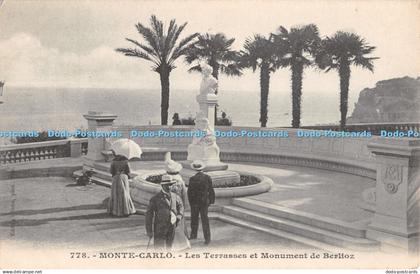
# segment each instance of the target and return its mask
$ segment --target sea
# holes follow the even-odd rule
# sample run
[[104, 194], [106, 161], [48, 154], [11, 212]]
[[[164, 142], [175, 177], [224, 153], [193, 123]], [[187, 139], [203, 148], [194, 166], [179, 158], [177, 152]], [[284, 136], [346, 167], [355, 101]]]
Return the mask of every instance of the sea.
[[[90, 111], [99, 111], [116, 114], [115, 124], [124, 125], [160, 125], [160, 89], [109, 89], [77, 88], [41, 88], [5, 87], [0, 106], [0, 131], [30, 131], [87, 129], [87, 122], [82, 116]], [[259, 91], [243, 91], [221, 90], [219, 94], [219, 110], [225, 112], [235, 126], [242, 126], [259, 127], [259, 109], [260, 105]], [[338, 92], [325, 95], [316, 92], [304, 91], [302, 105], [301, 125], [337, 124], [340, 117]], [[287, 127], [291, 125], [291, 94], [289, 90], [285, 91], [271, 90], [269, 95], [268, 116], [268, 127]], [[176, 111], [181, 118], [194, 117], [198, 109], [195, 98], [199, 91], [193, 90], [171, 90], [168, 124], [172, 123], [172, 116]]]

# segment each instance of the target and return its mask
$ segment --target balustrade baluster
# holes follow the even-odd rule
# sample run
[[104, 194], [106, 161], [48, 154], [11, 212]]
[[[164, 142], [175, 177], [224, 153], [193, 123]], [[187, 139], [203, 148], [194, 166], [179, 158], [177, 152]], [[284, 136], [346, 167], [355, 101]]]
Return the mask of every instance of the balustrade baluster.
[[41, 158], [40, 157], [39, 148], [35, 148], [34, 152], [35, 156], [35, 160], [40, 160]]
[[29, 151], [25, 149], [24, 151], [23, 149], [23, 162], [28, 162], [29, 161], [28, 157], [29, 155]]
[[19, 151], [20, 150], [16, 150], [14, 154], [14, 163], [18, 163], [19, 161], [20, 156]]
[[39, 153], [40, 159], [44, 160], [45, 158], [45, 148], [39, 148]]
[[30, 152], [29, 161], [34, 161], [35, 160], [34, 155], [34, 149], [31, 149]]
[[21, 162], [21, 150], [17, 150], [16, 157], [16, 162]]

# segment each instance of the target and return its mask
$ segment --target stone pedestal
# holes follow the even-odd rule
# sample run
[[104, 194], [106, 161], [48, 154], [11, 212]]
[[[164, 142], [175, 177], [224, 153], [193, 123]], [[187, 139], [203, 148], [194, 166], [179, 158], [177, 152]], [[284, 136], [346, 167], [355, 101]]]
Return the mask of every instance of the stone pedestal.
[[[108, 131], [108, 132], [112, 131], [113, 123], [117, 116], [117, 115], [107, 113], [90, 111], [89, 110], [88, 114], [83, 115], [88, 122], [88, 131]], [[105, 138], [88, 138], [88, 152], [85, 158], [86, 160], [91, 162], [100, 161], [104, 161], [105, 159], [103, 153], [101, 152], [105, 150], [106, 142]]]
[[215, 111], [215, 105], [216, 107], [218, 100], [218, 96], [215, 94], [210, 93], [206, 94], [201, 94], [197, 95], [196, 99], [199, 104], [199, 108], [200, 110], [203, 114], [209, 121], [209, 125], [210, 129], [214, 131], [215, 119], [214, 121]]
[[375, 156], [377, 164], [377, 175], [375, 193], [375, 213], [371, 223], [368, 227], [367, 238], [374, 239], [381, 242], [382, 249], [392, 251], [404, 250], [407, 251], [418, 251], [419, 223], [419, 197], [418, 193], [420, 180], [419, 164], [420, 154], [420, 140], [410, 139], [393, 139], [369, 144], [368, 147]]
[[[218, 98], [216, 94], [199, 94], [196, 98], [199, 105], [200, 112], [197, 114], [195, 130], [203, 132], [203, 137], [193, 137], [193, 143], [188, 146], [188, 155], [187, 160], [191, 161], [198, 160], [203, 161], [206, 165], [210, 166], [224, 166], [220, 161], [220, 150], [216, 143], [216, 139], [214, 135], [214, 113]], [[218, 170], [227, 169], [227, 165], [225, 169], [222, 167]]]

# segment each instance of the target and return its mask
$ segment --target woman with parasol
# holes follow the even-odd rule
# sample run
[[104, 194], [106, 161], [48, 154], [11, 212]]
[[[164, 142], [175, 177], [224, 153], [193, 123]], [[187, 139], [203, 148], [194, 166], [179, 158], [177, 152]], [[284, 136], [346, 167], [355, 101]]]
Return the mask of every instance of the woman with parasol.
[[111, 163], [110, 172], [112, 176], [111, 196], [108, 203], [107, 212], [112, 215], [121, 217], [122, 216], [127, 217], [136, 212], [136, 210], [130, 195], [129, 177], [130, 175], [130, 167], [128, 163], [128, 159], [135, 158], [139, 158], [142, 152], [139, 146], [134, 141], [127, 139], [121, 139], [116, 141], [111, 145], [111, 149], [115, 157]]

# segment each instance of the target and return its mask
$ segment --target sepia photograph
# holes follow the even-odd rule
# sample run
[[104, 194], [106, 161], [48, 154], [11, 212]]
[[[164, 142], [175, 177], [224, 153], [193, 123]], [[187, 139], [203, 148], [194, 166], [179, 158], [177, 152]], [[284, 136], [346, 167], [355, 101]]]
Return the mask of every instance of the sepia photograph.
[[48, 270], [98, 271], [168, 269], [256, 269], [353, 270], [356, 274], [373, 268], [388, 273], [418, 273], [420, 238], [420, 1], [378, 0], [369, 1], [313, 0], [198, 0], [0, 0], [0, 268], [3, 273], [55, 273]]

